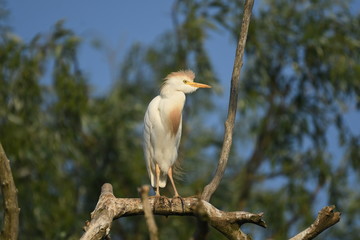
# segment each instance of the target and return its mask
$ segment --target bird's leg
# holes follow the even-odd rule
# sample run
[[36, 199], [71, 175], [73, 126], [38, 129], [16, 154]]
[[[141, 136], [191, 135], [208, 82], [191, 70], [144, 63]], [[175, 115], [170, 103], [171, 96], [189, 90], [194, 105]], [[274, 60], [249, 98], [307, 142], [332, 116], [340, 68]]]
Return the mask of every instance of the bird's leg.
[[158, 196], [159, 198], [160, 194], [159, 186], [160, 176], [160, 169], [158, 164], [155, 165], [156, 179], [156, 196]]
[[164, 202], [165, 200], [170, 201], [165, 196], [161, 196], [160, 193], [159, 183], [160, 179], [160, 172], [161, 174], [160, 168], [158, 164], [155, 165], [156, 181], [156, 193], [154, 203], [154, 212], [159, 200], [160, 204], [164, 204]]
[[173, 179], [172, 172], [172, 167], [170, 167], [168, 171], [168, 175], [170, 179], [172, 186], [174, 190], [175, 195], [173, 196], [176, 197], [180, 197], [178, 193]]
[[174, 190], [175, 194], [173, 198], [178, 198], [180, 199], [183, 211], [184, 211], [184, 200], [182, 198], [178, 193], [173, 179], [172, 172], [172, 168], [170, 167], [168, 171], [168, 175], [169, 177]]

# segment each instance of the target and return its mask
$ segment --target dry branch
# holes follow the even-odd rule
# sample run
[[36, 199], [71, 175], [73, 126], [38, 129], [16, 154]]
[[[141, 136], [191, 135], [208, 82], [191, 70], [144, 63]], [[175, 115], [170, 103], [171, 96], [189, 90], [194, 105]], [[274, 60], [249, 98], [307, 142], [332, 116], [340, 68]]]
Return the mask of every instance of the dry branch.
[[210, 183], [205, 187], [201, 197], [204, 201], [209, 201], [212, 195], [217, 188], [223, 176], [227, 163], [232, 143], [232, 138], [235, 119], [237, 107], [239, 83], [240, 76], [243, 63], [243, 57], [247, 38], [248, 30], [250, 22], [254, 0], [247, 0], [245, 3], [241, 29], [237, 47], [235, 59], [233, 69], [231, 82], [230, 95], [227, 119], [225, 123], [225, 131], [223, 144], [217, 168], [214, 176]]
[[1, 189], [4, 200], [4, 215], [3, 228], [0, 234], [0, 239], [12, 240], [16, 240], [18, 238], [19, 222], [19, 214], [20, 210], [18, 206], [17, 194], [17, 190], [14, 182], [11, 170], [10, 163], [0, 142], [0, 179]]
[[[225, 130], [223, 144], [216, 171], [214, 176], [210, 183], [205, 186], [203, 191], [201, 195], [201, 199], [209, 202], [211, 197], [218, 187], [224, 174], [227, 164], [232, 143], [233, 129], [234, 127], [238, 100], [239, 84], [241, 69], [243, 65], [243, 59], [246, 43], [249, 26], [252, 13], [252, 9], [254, 4], [254, 0], [246, 0], [244, 7], [244, 13], [243, 15], [241, 29], [237, 46], [236, 51], [232, 75], [231, 81], [229, 102], [228, 109], [228, 113], [227, 118], [225, 124]], [[200, 240], [205, 239], [208, 231], [208, 227], [206, 223], [198, 219], [197, 224], [197, 229], [194, 235], [194, 240]]]
[[329, 228], [335, 224], [340, 221], [340, 217], [341, 213], [339, 212], [334, 212], [335, 206], [326, 206], [320, 210], [316, 219], [312, 225], [289, 240], [308, 240], [313, 239], [326, 229]]
[[[155, 215], [159, 215], [168, 216], [172, 215], [185, 216], [195, 216], [207, 221], [215, 228], [221, 232], [230, 239], [248, 239], [243, 237], [238, 237], [244, 235], [240, 230], [240, 226], [246, 223], [252, 223], [263, 227], [267, 226], [262, 218], [262, 214], [255, 214], [241, 211], [231, 212], [225, 212], [218, 209], [209, 203], [196, 197], [181, 198], [152, 197], [148, 197], [149, 204]], [[91, 240], [100, 239], [109, 234], [112, 221], [118, 218], [139, 215], [144, 215], [144, 208], [140, 198], [116, 198], [113, 193], [111, 184], [106, 183], [102, 187], [101, 195], [95, 209], [91, 214], [91, 221], [86, 223], [84, 228], [85, 232], [81, 238], [83, 240]]]
[[142, 187], [139, 190], [141, 197], [142, 202], [144, 210], [144, 213], [147, 225], [149, 230], [150, 240], [158, 240], [158, 231], [154, 218], [150, 204], [148, 199], [148, 195], [150, 190], [150, 186], [147, 185]]

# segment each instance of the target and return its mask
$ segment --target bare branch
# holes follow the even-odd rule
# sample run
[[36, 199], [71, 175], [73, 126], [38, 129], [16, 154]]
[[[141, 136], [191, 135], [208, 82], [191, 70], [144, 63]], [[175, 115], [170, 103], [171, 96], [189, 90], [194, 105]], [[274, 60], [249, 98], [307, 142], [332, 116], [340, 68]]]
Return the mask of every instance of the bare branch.
[[335, 224], [340, 221], [340, 217], [341, 213], [339, 212], [334, 212], [335, 206], [326, 206], [320, 210], [316, 219], [313, 224], [306, 229], [290, 239], [291, 240], [308, 240], [313, 239], [326, 229], [329, 228]]
[[0, 234], [0, 239], [15, 240], [18, 238], [19, 222], [19, 214], [20, 210], [18, 206], [17, 194], [17, 190], [14, 182], [9, 161], [0, 142], [0, 179], [1, 189], [4, 200], [4, 219], [3, 228]]
[[116, 213], [114, 207], [112, 203], [112, 199], [116, 197], [113, 194], [113, 189], [111, 184], [104, 184], [101, 189], [101, 194], [95, 209], [91, 214], [91, 222], [86, 221], [84, 228], [85, 232], [81, 238], [83, 240], [93, 240], [97, 239], [98, 240], [109, 235], [112, 222]]
[[[195, 216], [204, 221], [208, 221], [211, 225], [230, 239], [249, 239], [239, 228], [246, 223], [252, 223], [262, 227], [267, 227], [262, 217], [262, 214], [255, 214], [241, 211], [229, 212], [225, 212], [218, 209], [206, 201], [194, 197], [182, 198], [148, 197], [149, 204], [154, 214], [167, 216], [171, 215], [186, 216]], [[111, 185], [107, 183], [102, 186], [102, 191], [95, 209], [91, 214], [91, 221], [86, 223], [84, 228], [85, 232], [81, 238], [83, 240], [91, 240], [100, 239], [109, 234], [112, 221], [118, 218], [139, 215], [144, 215], [144, 208], [140, 198], [116, 198], [113, 194]]]
[[237, 47], [235, 59], [233, 69], [231, 82], [230, 95], [227, 119], [225, 123], [225, 131], [223, 145], [217, 168], [215, 175], [211, 182], [205, 187], [201, 197], [204, 201], [209, 201], [212, 195], [217, 188], [223, 176], [227, 163], [232, 142], [232, 138], [235, 119], [237, 107], [238, 95], [239, 81], [241, 70], [243, 63], [243, 57], [247, 38], [248, 30], [250, 22], [254, 0], [246, 0], [244, 8], [244, 14], [243, 16], [241, 30]]
[[150, 186], [146, 185], [147, 186], [143, 186], [139, 189], [140, 195], [141, 193], [141, 198], [144, 210], [144, 213], [147, 225], [149, 230], [150, 240], [158, 240], [158, 229], [156, 225], [149, 201], [148, 199], [148, 195], [150, 190]]

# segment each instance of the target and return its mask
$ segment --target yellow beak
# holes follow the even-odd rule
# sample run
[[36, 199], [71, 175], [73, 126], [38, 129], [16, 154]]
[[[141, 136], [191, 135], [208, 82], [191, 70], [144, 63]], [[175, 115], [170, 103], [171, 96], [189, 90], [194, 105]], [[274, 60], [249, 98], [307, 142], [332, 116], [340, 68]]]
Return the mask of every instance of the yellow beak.
[[212, 88], [211, 86], [206, 84], [194, 82], [187, 82], [188, 85], [199, 88]]

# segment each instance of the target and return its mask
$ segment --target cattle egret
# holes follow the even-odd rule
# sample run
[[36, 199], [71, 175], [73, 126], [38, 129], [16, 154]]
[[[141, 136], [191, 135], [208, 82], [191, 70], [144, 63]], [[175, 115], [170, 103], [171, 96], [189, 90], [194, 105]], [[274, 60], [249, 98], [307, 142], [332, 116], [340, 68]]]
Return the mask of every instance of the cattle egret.
[[170, 73], [165, 79], [160, 91], [160, 95], [156, 96], [150, 103], [147, 109], [144, 119], [144, 150], [147, 169], [152, 187], [156, 188], [156, 196], [160, 196], [159, 188], [165, 188], [168, 175], [174, 190], [175, 197], [179, 197], [173, 178], [173, 166], [178, 156], [178, 149], [181, 137], [182, 125], [182, 112], [186, 98], [185, 94], [194, 92], [199, 88], [211, 88], [211, 86], [205, 84], [194, 82], [195, 74], [189, 70]]

